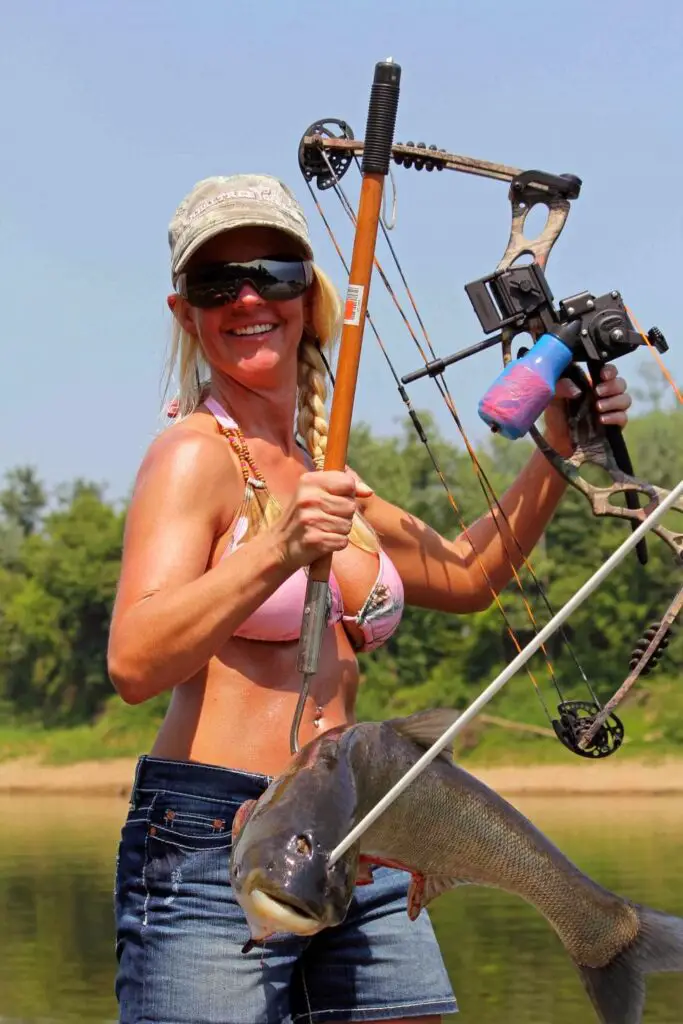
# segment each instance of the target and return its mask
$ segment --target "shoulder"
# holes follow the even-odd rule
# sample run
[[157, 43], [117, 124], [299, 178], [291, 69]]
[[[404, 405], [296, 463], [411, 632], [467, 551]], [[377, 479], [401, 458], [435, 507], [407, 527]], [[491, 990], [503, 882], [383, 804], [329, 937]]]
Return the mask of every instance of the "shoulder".
[[160, 511], [183, 510], [189, 505], [211, 517], [223, 518], [227, 507], [234, 504], [243, 485], [237, 461], [226, 438], [216, 430], [214, 419], [199, 412], [168, 428], [150, 443], [137, 474], [131, 504], [156, 505]]

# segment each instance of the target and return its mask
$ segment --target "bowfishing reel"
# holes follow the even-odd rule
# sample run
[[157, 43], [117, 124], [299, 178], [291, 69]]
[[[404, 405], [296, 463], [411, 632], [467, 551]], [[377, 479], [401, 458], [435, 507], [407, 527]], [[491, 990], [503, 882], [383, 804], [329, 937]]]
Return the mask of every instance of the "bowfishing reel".
[[602, 724], [591, 741], [584, 748], [582, 741], [595, 721], [601, 709], [596, 702], [573, 700], [561, 702], [558, 706], [558, 718], [552, 720], [553, 729], [564, 746], [577, 755], [591, 759], [602, 759], [616, 752], [622, 744], [624, 737], [624, 727], [620, 719], [611, 713]]
[[633, 352], [648, 342], [661, 353], [669, 350], [665, 338], [659, 328], [651, 328], [646, 341], [633, 324], [619, 292], [615, 290], [598, 297], [586, 291], [561, 300], [557, 309], [543, 271], [537, 263], [531, 263], [502, 270], [466, 285], [465, 289], [485, 333], [506, 330], [512, 335], [523, 331], [536, 333], [539, 337], [531, 349], [524, 349], [517, 359], [511, 361], [486, 392], [479, 404], [479, 416], [496, 432], [509, 439], [522, 438], [543, 412], [554, 395], [558, 381], [573, 363], [586, 362], [592, 378], [605, 363]]
[[[530, 263], [495, 272], [466, 286], [466, 291], [485, 332], [503, 331], [499, 336], [507, 341], [519, 331], [531, 332], [537, 340], [508, 364], [479, 401], [478, 413], [494, 432], [514, 441], [528, 433], [553, 399], [559, 379], [567, 375], [589, 399], [589, 411], [595, 408], [594, 391], [604, 365], [649, 344], [662, 354], [669, 349], [661, 330], [653, 326], [645, 339], [633, 324], [619, 292], [615, 290], [597, 297], [587, 290], [562, 300], [557, 309], [543, 271], [537, 263]], [[602, 430], [617, 468], [633, 478], [634, 470], [621, 429], [608, 424]], [[647, 544], [643, 538], [636, 547], [636, 555], [642, 566], [648, 562]], [[627, 491], [625, 499], [628, 509], [639, 509], [637, 494]], [[590, 381], [578, 366], [581, 361], [586, 363]]]

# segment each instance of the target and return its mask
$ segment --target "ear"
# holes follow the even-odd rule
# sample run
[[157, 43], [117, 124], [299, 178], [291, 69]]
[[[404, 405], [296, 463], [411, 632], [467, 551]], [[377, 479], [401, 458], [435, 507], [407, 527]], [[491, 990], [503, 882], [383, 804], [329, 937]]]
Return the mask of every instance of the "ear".
[[184, 298], [176, 293], [173, 293], [167, 296], [167, 303], [168, 307], [182, 328], [188, 333], [196, 336], [197, 330], [194, 318], [194, 313], [192, 308]]

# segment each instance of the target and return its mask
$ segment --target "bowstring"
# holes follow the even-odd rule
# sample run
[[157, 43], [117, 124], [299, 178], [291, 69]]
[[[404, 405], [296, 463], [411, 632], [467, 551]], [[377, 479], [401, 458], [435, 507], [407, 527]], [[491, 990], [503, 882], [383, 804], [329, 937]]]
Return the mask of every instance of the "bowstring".
[[[492, 485], [470, 442], [445, 380], [434, 380], [467, 449], [478, 480], [512, 569], [513, 575], [535, 634], [539, 632], [538, 624], [525, 593], [524, 586], [514, 565], [508, 544], [497, 518], [496, 510], [507, 526], [508, 531], [550, 614], [554, 613], [548, 597], [529, 560], [520, 546]], [[494, 600], [504, 620], [509, 636], [519, 653], [521, 646], [507, 613], [491, 580], [434, 453], [429, 444], [422, 426], [369, 312], [367, 318], [420, 439], [425, 446], [433, 466], [445, 490], [463, 533], [468, 541]], [[410, 290], [398, 257], [383, 224], [379, 223], [431, 354], [436, 355], [423, 320]], [[374, 258], [374, 264], [424, 362], [427, 363], [427, 356], [378, 259]], [[351, 222], [355, 225], [355, 213], [324, 151], [323, 155], [332, 178], [334, 191]], [[349, 268], [329, 222], [324, 213], [312, 187], [307, 180], [309, 192], [347, 274]], [[563, 640], [595, 704], [600, 707], [598, 699], [565, 631], [561, 630]], [[564, 697], [546, 648], [542, 645], [547, 671], [560, 700], [564, 703]], [[548, 720], [552, 720], [536, 679], [527, 666], [527, 672]]]

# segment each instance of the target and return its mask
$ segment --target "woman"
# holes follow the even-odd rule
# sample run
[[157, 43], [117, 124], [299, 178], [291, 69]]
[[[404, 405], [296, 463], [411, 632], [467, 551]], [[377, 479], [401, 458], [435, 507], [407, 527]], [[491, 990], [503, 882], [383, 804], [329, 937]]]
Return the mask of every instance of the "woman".
[[[227, 881], [231, 820], [242, 801], [258, 796], [289, 761], [289, 730], [301, 681], [296, 665], [307, 566], [320, 555], [332, 553], [331, 600], [320, 660], [299, 734], [302, 743], [353, 717], [358, 675], [356, 652], [383, 645], [399, 624], [404, 603], [460, 614], [488, 607], [491, 590], [466, 538], [448, 541], [405, 512], [385, 502], [350, 472], [321, 472], [327, 436], [325, 371], [320, 349], [331, 346], [338, 328], [340, 301], [328, 278], [315, 265], [303, 212], [285, 185], [266, 176], [242, 175], [201, 181], [179, 207], [170, 227], [174, 347], [171, 360], [180, 378], [177, 421], [151, 444], [140, 470], [127, 519], [121, 576], [111, 629], [108, 669], [121, 698], [133, 705], [170, 689], [171, 704], [150, 755], [140, 759], [119, 852], [116, 891], [118, 979], [121, 1024], [152, 1021], [194, 1024], [311, 1021], [431, 1021], [457, 1008], [427, 915], [412, 924], [405, 913], [406, 874], [380, 869], [373, 885], [358, 888], [345, 923], [306, 941], [289, 937], [242, 955], [249, 929]], [[535, 547], [566, 486], [537, 451], [502, 500], [509, 521], [525, 553]], [[513, 571], [490, 515], [473, 525], [471, 534], [493, 587], [503, 588]], [[606, 368], [600, 389], [602, 422], [624, 425], [630, 400], [613, 368]], [[562, 401], [557, 399], [546, 415], [546, 436], [559, 451], [570, 446]], [[200, 372], [209, 369], [210, 384], [200, 386]], [[306, 448], [295, 441], [294, 422]]]

